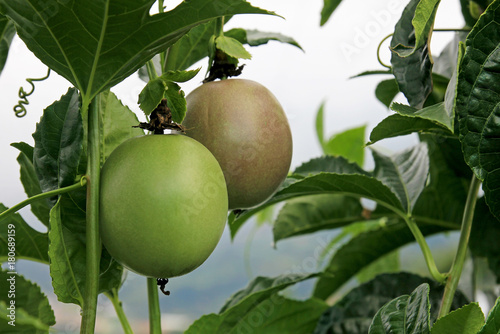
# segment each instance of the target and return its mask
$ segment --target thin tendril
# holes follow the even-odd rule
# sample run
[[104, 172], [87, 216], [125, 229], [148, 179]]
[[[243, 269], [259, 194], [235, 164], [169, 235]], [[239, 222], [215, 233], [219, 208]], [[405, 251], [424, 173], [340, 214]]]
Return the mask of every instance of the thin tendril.
[[27, 97], [33, 94], [35, 90], [35, 86], [33, 82], [36, 81], [41, 81], [45, 80], [49, 77], [51, 70], [52, 69], [48, 68], [46, 76], [45, 76], [41, 78], [29, 78], [25, 80], [31, 85], [31, 90], [28, 92], [25, 91], [23, 87], [20, 87], [18, 95], [20, 99], [17, 104], [18, 105], [14, 106], [13, 111], [14, 111], [16, 116], [20, 118], [25, 116], [27, 114], [26, 105], [29, 105], [29, 101], [28, 101]]
[[392, 70], [392, 66], [385, 64], [382, 60], [380, 56], [380, 50], [382, 45], [386, 40], [394, 35], [393, 32], [382, 39], [377, 48], [377, 59], [380, 64], [384, 67], [389, 69]]

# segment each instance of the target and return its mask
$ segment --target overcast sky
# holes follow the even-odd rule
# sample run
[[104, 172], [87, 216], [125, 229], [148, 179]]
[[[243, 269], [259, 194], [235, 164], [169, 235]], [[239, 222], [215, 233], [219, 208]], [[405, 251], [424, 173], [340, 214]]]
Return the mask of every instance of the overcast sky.
[[[282, 103], [289, 119], [294, 139], [293, 167], [321, 154], [314, 132], [314, 117], [320, 103], [326, 100], [326, 135], [364, 124], [368, 126], [367, 137], [372, 128], [389, 113], [386, 107], [375, 99], [374, 90], [377, 82], [390, 77], [376, 76], [353, 79], [348, 78], [363, 71], [381, 68], [376, 59], [376, 49], [380, 40], [391, 32], [408, 0], [364, 1], [360, 9], [360, 1], [344, 0], [325, 27], [319, 27], [319, 15], [322, 4], [321, 0], [309, 1], [307, 7], [304, 1], [256, 0], [250, 1], [253, 5], [275, 11], [286, 19], [264, 15], [239, 15], [229, 22], [226, 28], [240, 27], [281, 33], [295, 38], [306, 52], [292, 46], [273, 42], [266, 45], [249, 49], [253, 56], [252, 60], [244, 61], [246, 67], [241, 77], [258, 81], [269, 88]], [[33, 144], [32, 134], [44, 108], [51, 104], [67, 91], [70, 83], [53, 72], [49, 80], [36, 84], [36, 91], [30, 98], [25, 118], [17, 118], [12, 109], [17, 104], [19, 87], [30, 88], [25, 79], [44, 76], [47, 68], [31, 54], [20, 39], [14, 38], [8, 60], [0, 79], [0, 147], [2, 172], [0, 176], [1, 201], [8, 207], [26, 198], [19, 180], [19, 168], [16, 159], [18, 152], [8, 144], [23, 141]], [[145, 84], [133, 75], [112, 89], [120, 99], [141, 117], [141, 113], [137, 106], [137, 96]], [[436, 28], [460, 28], [463, 24], [457, 0], [442, 3], [438, 13]], [[377, 145], [383, 149], [395, 151], [411, 144], [415, 140], [411, 138], [385, 141]], [[434, 54], [438, 53], [446, 41], [452, 38], [451, 33], [434, 33], [432, 47]], [[206, 59], [194, 66], [203, 66], [201, 73], [190, 82], [182, 85], [186, 94], [199, 85], [206, 70]], [[389, 53], [386, 44], [382, 56], [388, 63]]]

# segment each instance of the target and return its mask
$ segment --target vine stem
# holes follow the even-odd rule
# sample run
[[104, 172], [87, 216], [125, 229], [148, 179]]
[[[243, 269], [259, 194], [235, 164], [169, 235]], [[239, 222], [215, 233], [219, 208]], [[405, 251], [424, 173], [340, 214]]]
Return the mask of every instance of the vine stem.
[[99, 283], [99, 269], [101, 253], [101, 246], [98, 223], [99, 219], [99, 194], [100, 172], [100, 158], [99, 109], [100, 95], [97, 95], [89, 106], [88, 99], [82, 98], [82, 112], [88, 111], [88, 115], [87, 178], [86, 228], [86, 269], [84, 302], [80, 333], [83, 334], [90, 334], [94, 333], [96, 317], [98, 291]]
[[147, 277], [148, 297], [149, 312], [150, 330], [150, 334], [161, 334], [161, 317], [159, 301], [158, 290], [156, 279], [151, 277]]
[[452, 264], [449, 276], [447, 280], [439, 312], [438, 318], [442, 317], [449, 313], [456, 289], [458, 285], [462, 271], [466, 258], [467, 250], [474, 214], [475, 207], [481, 182], [475, 175], [473, 175], [468, 194], [464, 210], [459, 241], [456, 254]]
[[82, 177], [82, 179], [77, 183], [66, 187], [60, 188], [50, 191], [38, 194], [27, 199], [17, 204], [6, 210], [0, 214], [0, 221], [9, 215], [14, 213], [28, 205], [39, 200], [52, 197], [84, 187], [87, 183], [86, 177]]
[[118, 293], [116, 288], [112, 288], [112, 293], [107, 293], [106, 291], [105, 295], [109, 298], [113, 305], [117, 314], [125, 334], [133, 334], [133, 331], [124, 312], [122, 305], [122, 303], [119, 299], [118, 297]]

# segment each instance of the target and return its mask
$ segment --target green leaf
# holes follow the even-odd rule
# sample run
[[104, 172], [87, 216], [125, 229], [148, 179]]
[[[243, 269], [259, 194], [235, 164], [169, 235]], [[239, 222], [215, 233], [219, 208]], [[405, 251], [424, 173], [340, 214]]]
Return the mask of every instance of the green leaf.
[[0, 0], [3, 13], [15, 23], [18, 34], [34, 54], [44, 63], [69, 81], [80, 90], [85, 101], [89, 101], [100, 92], [105, 91], [133, 73], [156, 54], [165, 50], [178, 40], [192, 28], [199, 24], [221, 16], [246, 13], [269, 14], [273, 13], [254, 7], [242, 0], [198, 0], [184, 1], [173, 10], [150, 16], [149, 11], [155, 0], [95, 0], [90, 7], [86, 2], [77, 1], [63, 2], [55, 0], [40, 1], [34, 0]]
[[[311, 321], [310, 315], [317, 317], [327, 308], [325, 304], [317, 300], [304, 304], [287, 300], [276, 294], [281, 290], [300, 282], [317, 276], [317, 274], [286, 274], [274, 278], [258, 277], [251, 281], [246, 288], [235, 293], [225, 304], [217, 315], [211, 314], [204, 316], [195, 322], [185, 333], [190, 334], [201, 333], [240, 333], [248, 330], [252, 333], [257, 329], [256, 333], [275, 333], [278, 328], [286, 331], [282, 333], [293, 333], [285, 330], [291, 326], [286, 322], [291, 322], [303, 330], [297, 333], [306, 333], [315, 326]], [[310, 313], [296, 317], [295, 322], [289, 318], [290, 314], [287, 306], [298, 311], [303, 311], [307, 306], [311, 307]], [[261, 319], [256, 324], [255, 319]]]
[[[18, 274], [12, 274], [5, 270], [0, 270], [0, 289], [3, 293], [0, 296], [0, 331], [3, 333], [30, 333], [35, 334], [48, 333], [50, 327], [56, 323], [54, 313], [45, 294], [41, 291], [40, 287]], [[8, 308], [14, 308], [14, 317], [11, 317], [11, 310]]]
[[432, 326], [431, 334], [467, 334], [478, 333], [485, 321], [484, 319], [484, 315], [478, 303], [473, 303], [466, 305], [461, 308], [451, 312], [445, 316], [438, 319], [436, 323]]
[[472, 16], [469, 9], [470, 4], [470, 0], [460, 0], [461, 6], [461, 11], [465, 21], [467, 27], [473, 27], [475, 24], [477, 20], [473, 17]]
[[[431, 324], [437, 318], [440, 304], [445, 287], [429, 278], [403, 272], [391, 274], [383, 274], [376, 277], [372, 280], [353, 289], [339, 301], [337, 302], [324, 313], [319, 320], [314, 334], [366, 334], [373, 318], [378, 310], [387, 303], [398, 296], [411, 293], [418, 285], [425, 283], [429, 284], [430, 288], [429, 299], [431, 306]], [[455, 309], [469, 302], [464, 295], [458, 290], [452, 303], [452, 309]]]
[[74, 184], [80, 159], [83, 139], [83, 128], [82, 117], [80, 113], [79, 95], [76, 89], [70, 88], [66, 94], [62, 96], [60, 100], [46, 108], [40, 121], [36, 126], [36, 130], [33, 136], [35, 143], [33, 155], [33, 163], [40, 182], [40, 187], [43, 192]]
[[399, 199], [403, 206], [405, 212], [410, 213], [426, 184], [429, 171], [429, 166], [428, 149], [426, 143], [422, 143], [412, 148], [406, 150], [390, 157], [384, 156], [373, 150], [373, 155], [376, 166], [374, 173], [375, 177], [389, 187], [392, 191]]
[[[41, 193], [41, 187], [33, 163], [33, 147], [23, 142], [18, 143], [12, 143], [11, 145], [19, 150], [20, 154], [18, 155], [17, 160], [20, 165], [20, 178], [25, 191], [28, 197], [31, 197]], [[49, 214], [51, 206], [47, 199], [41, 199], [30, 204], [32, 212], [47, 228], [49, 224]]]
[[229, 224], [232, 238], [246, 220], [250, 218], [253, 214], [270, 205], [286, 200], [301, 196], [325, 194], [339, 194], [348, 193], [352, 196], [358, 197], [362, 197], [374, 200], [396, 210], [403, 210], [402, 205], [397, 197], [388, 187], [355, 164], [349, 163], [343, 158], [326, 157], [318, 159], [314, 159], [307, 163], [297, 168], [292, 178], [287, 178], [281, 188], [275, 195], [262, 205], [256, 208], [245, 211], [236, 216], [234, 213], [229, 216]]
[[[313, 295], [318, 298], [326, 299], [341, 287], [364, 268], [380, 258], [405, 245], [415, 241], [414, 237], [404, 221], [395, 221], [391, 219], [387, 224], [376, 229], [359, 234], [338, 249], [332, 257], [324, 270], [329, 276], [320, 277], [315, 286]], [[430, 235], [448, 230], [448, 228], [436, 225], [427, 225], [419, 224], [421, 231], [424, 236]], [[455, 228], [459, 228], [458, 224]]]
[[339, 4], [340, 4], [342, 0], [324, 0], [324, 4], [321, 13], [321, 18], [320, 25], [323, 26], [329, 19]]
[[[411, 0], [409, 4], [406, 6], [400, 19], [396, 25], [390, 45], [393, 51], [391, 57], [392, 70], [398, 84], [400, 90], [406, 97], [410, 105], [420, 109], [423, 105], [432, 90], [432, 62], [428, 45], [429, 35], [425, 33], [432, 25], [434, 19], [435, 11], [423, 15], [427, 9], [426, 7], [433, 3], [437, 3], [437, 0]], [[418, 21], [418, 27], [413, 27]], [[427, 17], [430, 21], [425, 21]]]
[[100, 93], [98, 101], [100, 110], [99, 117], [99, 121], [101, 148], [101, 166], [102, 166], [113, 150], [127, 139], [139, 136], [144, 134], [143, 130], [131, 127], [140, 123], [136, 115], [116, 97], [114, 93], [110, 91]]
[[388, 303], [377, 312], [371, 324], [368, 332], [369, 334], [402, 333], [426, 334], [430, 332], [430, 321], [429, 314], [430, 310], [429, 295], [429, 284], [423, 283], [412, 292], [411, 295], [404, 295], [397, 298]]
[[479, 179], [483, 181], [483, 188], [488, 206], [496, 217], [500, 219], [500, 154], [498, 137], [500, 137], [500, 73], [497, 65], [500, 60], [500, 36], [497, 32], [500, 21], [500, 2], [494, 2], [488, 8], [471, 31], [466, 41], [466, 49], [459, 69], [455, 108], [459, 118], [459, 136], [466, 161]]
[[0, 75], [4, 67], [8, 56], [9, 50], [12, 40], [16, 33], [15, 28], [13, 23], [4, 16], [0, 14]]
[[174, 82], [166, 82], [167, 88], [165, 93], [167, 98], [167, 104], [170, 109], [172, 113], [172, 120], [177, 123], [181, 123], [185, 116], [187, 110], [187, 106], [185, 98], [185, 93], [182, 91], [180, 86]]
[[152, 80], [149, 80], [144, 89], [140, 92], [138, 101], [140, 109], [144, 111], [146, 116], [150, 115], [153, 110], [158, 106], [162, 99], [167, 88], [165, 81], [159, 77]]
[[327, 195], [305, 196], [290, 200], [285, 205], [280, 211], [274, 223], [273, 229], [274, 241], [275, 243], [281, 240], [295, 236], [307, 234], [326, 229], [331, 229], [341, 227], [351, 223], [364, 220], [362, 215], [363, 209], [358, 199], [337, 195]]
[[458, 51], [459, 43], [465, 41], [467, 34], [466, 32], [458, 32], [454, 34], [454, 38], [448, 43], [442, 51], [439, 56], [435, 57], [434, 61], [433, 72], [439, 74], [448, 78], [451, 78], [454, 72], [456, 72], [458, 56]]
[[243, 44], [247, 44], [251, 46], [257, 46], [261, 45], [266, 44], [270, 41], [277, 41], [282, 43], [286, 43], [297, 47], [302, 50], [303, 50], [299, 43], [292, 38], [288, 36], [283, 35], [279, 33], [269, 32], [264, 32], [257, 30], [251, 29], [235, 28], [225, 32], [224, 33], [225, 36], [234, 38]]
[[[16, 260], [20, 259], [24, 259], [48, 264], [48, 237], [46, 233], [42, 233], [35, 230], [27, 224], [23, 218], [18, 213], [9, 215], [0, 221], [0, 261], [4, 262], [8, 261], [9, 271], [16, 271], [9, 266], [13, 265], [15, 269], [15, 262], [8, 259], [12, 257], [12, 250], [14, 250]], [[0, 212], [7, 210], [7, 207], [0, 203]]]
[[406, 57], [414, 54], [416, 50], [426, 47], [431, 34], [436, 14], [440, 1], [441, 0], [419, 0], [415, 10], [413, 20], [412, 18], [412, 23], [414, 30], [414, 39], [413, 43], [404, 45], [399, 44], [391, 48], [394, 51], [401, 57]]
[[324, 125], [324, 114], [325, 102], [322, 102], [320, 106], [317, 111], [315, 121], [316, 134], [319, 142], [322, 148], [324, 153], [326, 154], [325, 149]]
[[198, 69], [186, 71], [184, 70], [168, 71], [161, 75], [160, 78], [165, 81], [182, 82], [186, 82], [190, 80], [196, 76], [199, 72], [201, 68], [198, 68]]
[[377, 99], [389, 108], [392, 102], [396, 96], [399, 92], [399, 88], [396, 80], [394, 79], [387, 79], [389, 80], [384, 80], [379, 83], [376, 88], [375, 93]]
[[487, 258], [489, 267], [496, 276], [498, 281], [500, 281], [500, 248], [497, 241], [500, 240], [500, 221], [491, 213], [486, 204], [484, 197], [477, 200], [469, 243], [469, 248], [473, 256], [478, 257], [483, 257]]
[[215, 39], [216, 47], [223, 52], [231, 57], [239, 59], [251, 59], [251, 55], [243, 46], [239, 41], [233, 38], [222, 35], [224, 36], [219, 36]]
[[445, 103], [441, 102], [419, 110], [412, 107], [397, 103], [392, 103], [391, 108], [399, 114], [389, 116], [380, 122], [372, 131], [370, 135], [370, 142], [367, 144], [372, 144], [383, 139], [406, 135], [416, 132], [423, 133], [437, 133], [449, 136], [453, 135], [453, 117], [449, 114]]
[[365, 76], [374, 75], [378, 75], [383, 74], [388, 75], [392, 75], [392, 71], [389, 69], [385, 70], [373, 70], [365, 71], [354, 76], [350, 77], [350, 79], [357, 78]]
[[324, 144], [324, 151], [326, 155], [341, 156], [363, 167], [364, 160], [365, 144], [365, 138], [366, 126], [364, 125], [359, 127], [353, 128], [334, 135]]
[[477, 334], [497, 334], [500, 330], [500, 296], [499, 299], [498, 297], [494, 306], [491, 310], [486, 320], [485, 324]]

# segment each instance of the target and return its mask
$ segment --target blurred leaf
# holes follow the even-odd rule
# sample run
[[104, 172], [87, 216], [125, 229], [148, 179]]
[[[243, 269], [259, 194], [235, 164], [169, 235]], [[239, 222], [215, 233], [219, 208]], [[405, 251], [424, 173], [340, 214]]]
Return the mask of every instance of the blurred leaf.
[[439, 74], [448, 78], [451, 78], [454, 72], [456, 71], [458, 55], [458, 49], [460, 41], [465, 41], [467, 34], [466, 32], [458, 32], [454, 34], [454, 38], [447, 44], [440, 54], [440, 55], [434, 58], [433, 72]]
[[451, 312], [445, 316], [438, 319], [432, 328], [431, 334], [463, 334], [478, 333], [478, 332], [484, 324], [484, 315], [479, 306], [478, 303], [471, 303], [461, 308]]
[[389, 80], [384, 80], [379, 83], [376, 88], [375, 93], [377, 99], [389, 108], [392, 102], [396, 96], [399, 92], [399, 88], [396, 80], [394, 79], [387, 79]]
[[400, 90], [406, 97], [410, 105], [419, 109], [421, 108], [432, 90], [432, 63], [428, 44], [429, 34], [434, 18], [436, 8], [430, 13], [432, 17], [424, 17], [423, 15], [431, 3], [437, 3], [437, 0], [411, 0], [404, 10], [402, 15], [395, 28], [393, 37], [390, 44], [391, 49], [393, 50], [391, 58], [392, 70], [398, 84]]
[[316, 134], [321, 147], [322, 147], [324, 153], [326, 154], [325, 149], [324, 125], [324, 114], [325, 102], [322, 102], [316, 114], [315, 124], [316, 130]]
[[473, 256], [478, 257], [483, 257], [487, 258], [489, 267], [496, 276], [497, 278], [497, 282], [500, 282], [500, 247], [498, 243], [500, 239], [500, 221], [492, 215], [485, 201], [484, 197], [477, 200], [476, 205], [473, 224], [470, 237], [469, 248]]
[[[31, 197], [41, 193], [40, 183], [33, 165], [33, 147], [23, 142], [18, 143], [12, 143], [11, 145], [20, 151], [17, 160], [20, 166], [20, 177], [24, 190], [28, 197]], [[30, 204], [33, 213], [44, 225], [48, 227], [49, 223], [50, 202], [46, 199], [41, 199]]]
[[323, 9], [322, 7], [320, 25], [323, 26], [329, 19], [337, 7], [341, 2], [343, 0], [324, 0]]
[[[430, 289], [429, 298], [431, 306], [431, 323], [434, 322], [438, 315], [439, 308], [444, 290], [444, 286], [428, 278], [408, 273], [401, 272], [392, 274], [383, 274], [376, 277], [372, 280], [353, 289], [339, 301], [325, 312], [319, 320], [314, 334], [366, 334], [373, 318], [378, 310], [387, 303], [398, 296], [411, 293], [416, 287], [423, 283], [430, 284]], [[469, 302], [464, 295], [459, 291], [457, 291], [452, 306], [453, 310]]]
[[4, 67], [8, 56], [9, 50], [12, 40], [16, 33], [16, 31], [13, 23], [4, 16], [0, 14], [0, 75]]
[[403, 295], [393, 300], [382, 307], [375, 316], [370, 326], [368, 334], [384, 334], [389, 332], [396, 333], [403, 333], [426, 334], [430, 333], [430, 320], [429, 315], [430, 311], [429, 292], [429, 284], [423, 283], [412, 292], [411, 295]]
[[[191, 325], [185, 334], [208, 333], [238, 333], [249, 330], [252, 334], [256, 329], [258, 333], [275, 333], [278, 328], [280, 333], [296, 333], [292, 330], [302, 328], [298, 333], [307, 333], [314, 328], [314, 322], [311, 322], [311, 315], [315, 319], [328, 307], [323, 302], [315, 300], [303, 303], [289, 300], [277, 295], [278, 292], [292, 285], [317, 276], [317, 274], [286, 274], [274, 278], [262, 277], [257, 277], [244, 289], [233, 294], [221, 309], [219, 314], [211, 314], [203, 316]], [[295, 310], [295, 317], [291, 321], [290, 316], [290, 310]], [[254, 318], [264, 319], [256, 324]], [[299, 317], [298, 312], [303, 313]], [[310, 308], [307, 312], [304, 310]]]
[[372, 151], [376, 166], [374, 172], [374, 176], [392, 190], [392, 191], [399, 199], [403, 206], [405, 212], [410, 213], [426, 184], [429, 171], [429, 166], [428, 149], [425, 143], [420, 144], [390, 157], [384, 156], [375, 151]]
[[491, 310], [486, 320], [485, 324], [477, 334], [497, 334], [500, 330], [500, 296], [499, 299], [498, 297], [494, 306]]
[[219, 36], [215, 39], [216, 47], [223, 52], [231, 57], [239, 59], [250, 59], [252, 58], [251, 54], [247, 51], [239, 41], [231, 37], [223, 35]]
[[500, 110], [499, 106], [500, 98], [500, 72], [497, 67], [500, 60], [500, 36], [497, 28], [500, 21], [500, 2], [494, 2], [488, 8], [471, 31], [466, 41], [466, 49], [459, 69], [456, 99], [456, 110], [459, 120], [459, 136], [466, 161], [479, 179], [483, 181], [483, 188], [488, 206], [496, 217], [500, 219], [500, 152], [499, 148], [500, 126]]
[[[404, 221], [395, 221], [391, 221], [377, 229], [362, 233], [354, 237], [336, 251], [323, 271], [331, 276], [320, 277], [317, 282], [313, 294], [314, 296], [322, 299], [326, 299], [364, 268], [385, 255], [405, 245], [415, 241], [414, 237]], [[418, 224], [424, 236], [430, 235], [448, 230], [449, 229], [442, 226]], [[460, 228], [458, 224], [456, 228]]]
[[341, 156], [351, 161], [356, 163], [360, 166], [363, 166], [364, 161], [365, 143], [365, 138], [366, 126], [359, 126], [334, 135], [325, 143], [324, 150], [325, 154], [336, 156]]
[[265, 32], [257, 30], [251, 29], [235, 28], [225, 32], [224, 33], [225, 36], [234, 38], [243, 44], [247, 44], [251, 46], [257, 46], [261, 45], [266, 44], [270, 41], [277, 41], [282, 43], [286, 43], [297, 47], [302, 50], [303, 50], [301, 46], [291, 37], [283, 35], [279, 33], [271, 32]]
[[[28, 333], [35, 334], [48, 333], [50, 327], [56, 323], [54, 313], [45, 294], [41, 291], [40, 287], [18, 274], [10, 274], [5, 270], [0, 270], [0, 289], [3, 293], [0, 296], [0, 332], [5, 333]], [[9, 309], [14, 307], [14, 319], [10, 318], [11, 313]], [[14, 295], [10, 296], [11, 288], [14, 284]], [[15, 301], [14, 305], [10, 304]], [[12, 321], [12, 325], [8, 323]]]
[[365, 71], [354, 76], [350, 77], [351, 79], [365, 76], [374, 75], [378, 75], [382, 74], [391, 75], [392, 73], [393, 72], [389, 69], [385, 69], [387, 70], [373, 70]]
[[95, 0], [90, 7], [87, 2], [73, 2], [65, 3], [55, 0], [47, 0], [43, 2], [32, 0], [0, 0], [0, 4], [4, 14], [14, 21], [18, 33], [31, 51], [45, 64], [67, 79], [80, 90], [86, 101], [90, 101], [94, 96], [120, 82], [134, 72], [157, 53], [165, 50], [198, 24], [220, 16], [247, 13], [274, 14], [254, 7], [242, 0], [226, 0], [222, 1], [198, 0], [185, 1], [170, 11], [150, 16], [149, 11], [155, 0], [134, 1], [130, 0]]
[[[8, 244], [14, 242], [15, 256], [16, 260], [23, 259], [48, 264], [48, 237], [46, 233], [42, 233], [35, 230], [25, 222], [23, 218], [15, 212], [0, 220], [0, 262], [7, 262], [9, 257], [9, 253], [12, 249]], [[0, 203], [0, 212], [2, 212], [9, 209]], [[11, 270], [9, 267], [9, 271], [15, 271], [15, 269]]]
[[394, 273], [400, 271], [400, 251], [396, 250], [376, 260], [372, 263], [361, 270], [356, 276], [356, 278], [359, 283], [363, 283], [368, 281], [372, 279], [378, 275], [386, 273]]
[[295, 236], [307, 234], [326, 229], [331, 229], [341, 227], [351, 223], [364, 220], [362, 215], [363, 209], [360, 203], [359, 199], [337, 195], [328, 195], [304, 196], [288, 201], [280, 211], [278, 216], [274, 223], [273, 229], [274, 241], [275, 243], [281, 240]]
[[44, 110], [43, 116], [37, 126], [33, 137], [35, 141], [33, 156], [34, 156], [33, 163], [40, 182], [41, 191], [45, 192], [74, 184], [77, 173], [82, 147], [83, 137], [83, 131], [82, 117], [80, 113], [80, 104], [78, 91], [71, 87], [66, 94], [62, 96], [60, 100], [55, 102]]
[[470, 1], [471, 0], [460, 0], [461, 6], [461, 11], [465, 21], [467, 27], [473, 27], [475, 24], [477, 20], [473, 17], [472, 16], [469, 9]]

